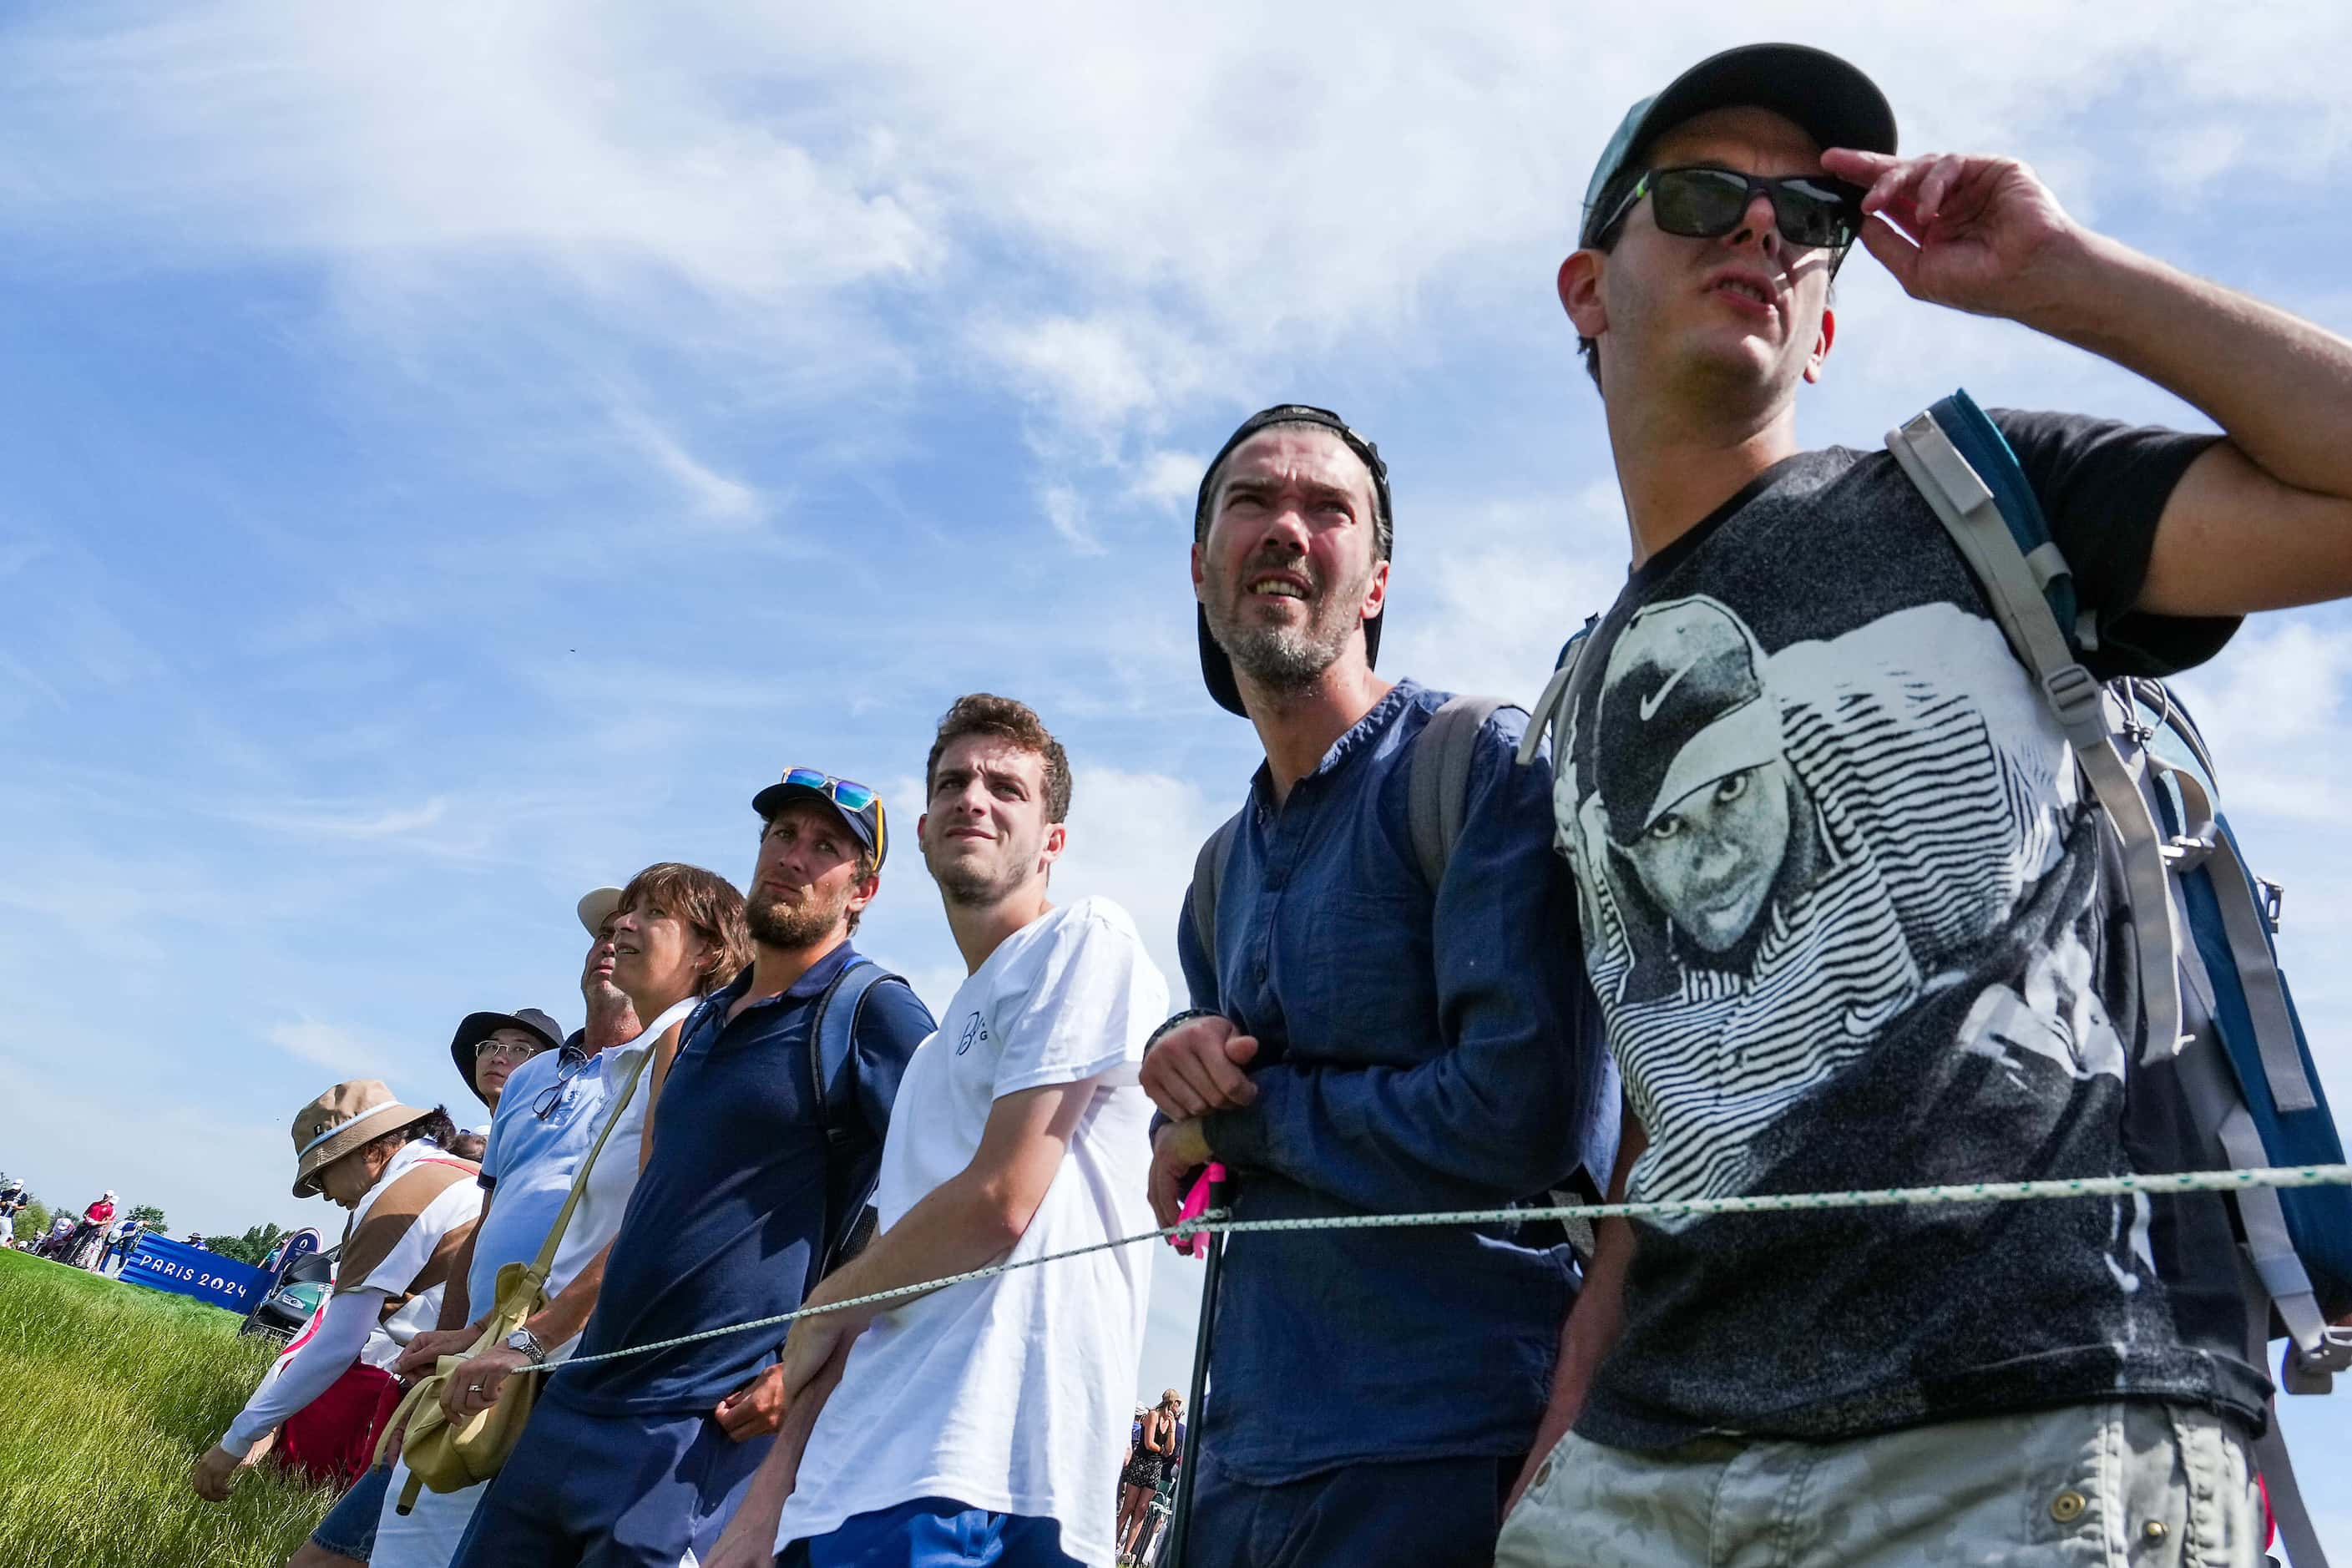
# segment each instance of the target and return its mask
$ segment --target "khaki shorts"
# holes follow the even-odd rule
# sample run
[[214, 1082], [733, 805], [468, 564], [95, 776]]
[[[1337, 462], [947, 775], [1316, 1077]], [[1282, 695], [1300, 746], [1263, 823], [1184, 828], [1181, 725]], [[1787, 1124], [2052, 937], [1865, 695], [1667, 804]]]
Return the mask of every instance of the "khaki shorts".
[[2265, 1527], [2244, 1438], [2234, 1425], [2202, 1410], [2120, 1402], [1947, 1423], [1832, 1444], [1708, 1438], [1658, 1454], [1611, 1448], [1569, 1434], [1546, 1458], [1499, 1534], [1496, 1568], [1895, 1568], [1895, 1564], [1988, 1568], [2242, 1568], [2261, 1563]]

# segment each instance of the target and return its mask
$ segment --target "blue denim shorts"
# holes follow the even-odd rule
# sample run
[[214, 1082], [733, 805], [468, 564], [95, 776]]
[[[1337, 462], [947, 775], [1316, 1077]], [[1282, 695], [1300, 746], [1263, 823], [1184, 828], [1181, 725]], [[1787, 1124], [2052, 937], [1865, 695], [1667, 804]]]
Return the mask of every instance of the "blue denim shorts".
[[309, 1540], [322, 1549], [363, 1563], [371, 1559], [386, 1491], [393, 1472], [391, 1465], [372, 1468], [342, 1494], [313, 1531]]

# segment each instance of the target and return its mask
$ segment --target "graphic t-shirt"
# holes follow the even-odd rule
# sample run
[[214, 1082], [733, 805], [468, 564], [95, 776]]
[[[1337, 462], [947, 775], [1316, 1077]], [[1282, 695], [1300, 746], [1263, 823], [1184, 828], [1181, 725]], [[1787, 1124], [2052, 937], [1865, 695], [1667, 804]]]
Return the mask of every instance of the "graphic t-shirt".
[[[1133, 1245], [943, 1289], [878, 1317], [856, 1341], [839, 1384], [817, 1421], [780, 1524], [778, 1546], [835, 1530], [847, 1518], [919, 1498], [942, 1496], [975, 1508], [1059, 1521], [1062, 1552], [1086, 1563], [1111, 1562], [1110, 1513], [1141, 1345], [1151, 1247]], [[876, 1203], [884, 1233], [925, 1195], [971, 1165], [995, 1100], [1029, 1089], [1093, 1080], [1094, 1089], [1045, 1197], [1008, 1258], [1016, 1261], [1151, 1229], [1147, 1191], [1150, 1105], [1137, 1079], [1145, 1040], [1168, 1014], [1168, 990], [1126, 911], [1108, 900], [1090, 897], [1049, 912], [1005, 940], [964, 983], [908, 1067], [886, 1139]]]
[[[2166, 1068], [2137, 1069], [2138, 1002], [2115, 853], [2063, 736], [1934, 514], [1886, 454], [1832, 449], [1789, 458], [1639, 569], [1578, 656], [1555, 789], [1558, 843], [1576, 870], [1587, 962], [1648, 1148], [1632, 1173], [1637, 1200], [2107, 1174], [2195, 1164]], [[1593, 1441], [1654, 1449], [1710, 1431], [1829, 1440], [1931, 1420], [2125, 1395], [2205, 1404], [2260, 1423], [2264, 1379], [2246, 1362], [2221, 1200], [2205, 1197], [1980, 1205], [1675, 1220], [1639, 1227], [1622, 1338], [1598, 1373], [1577, 1428]], [[2031, 478], [2099, 631], [2094, 674], [2166, 674], [2211, 656], [2235, 624], [2132, 615], [2163, 503], [2208, 439], [2053, 415], [1995, 414]]]

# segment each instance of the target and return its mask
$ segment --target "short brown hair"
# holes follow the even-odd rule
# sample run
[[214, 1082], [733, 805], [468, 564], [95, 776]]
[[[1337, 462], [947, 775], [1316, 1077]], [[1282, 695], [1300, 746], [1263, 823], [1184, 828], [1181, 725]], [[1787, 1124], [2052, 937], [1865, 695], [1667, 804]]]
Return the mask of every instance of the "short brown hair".
[[995, 735], [1039, 756], [1043, 763], [1048, 823], [1066, 823], [1072, 795], [1071, 774], [1066, 753], [1033, 709], [1015, 700], [986, 693], [973, 693], [957, 699], [941, 720], [926, 766], [926, 802], [935, 783], [937, 766], [945, 749], [953, 741], [973, 734]]
[[712, 871], [682, 863], [664, 862], [646, 867], [627, 883], [614, 912], [633, 911], [643, 902], [652, 904], [682, 921], [713, 951], [696, 978], [696, 993], [705, 996], [729, 981], [752, 959], [752, 945], [746, 923], [744, 900], [731, 883]]

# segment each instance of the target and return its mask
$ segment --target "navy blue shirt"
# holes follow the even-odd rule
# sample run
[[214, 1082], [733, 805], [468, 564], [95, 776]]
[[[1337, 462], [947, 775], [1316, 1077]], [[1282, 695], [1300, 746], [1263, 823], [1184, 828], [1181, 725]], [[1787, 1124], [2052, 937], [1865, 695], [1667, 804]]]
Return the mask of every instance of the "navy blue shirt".
[[[779, 995], [752, 1003], [730, 1022], [727, 1013], [751, 984], [749, 969], [690, 1016], [653, 1113], [653, 1154], [633, 1192], [577, 1353], [584, 1355], [793, 1311], [816, 1280], [828, 1229], [825, 1143], [814, 1120], [808, 1037], [815, 999], [856, 955], [845, 941]], [[773, 1361], [784, 1331], [767, 1328], [552, 1375], [548, 1396], [589, 1414], [705, 1414]], [[868, 993], [856, 1037], [856, 1140], [851, 1150], [862, 1182], [872, 1177], [905, 1064], [936, 1026], [929, 1011], [907, 986], [883, 984]]]
[[[1214, 975], [1187, 918], [1180, 920], [1179, 952], [1194, 1006], [1214, 1008], [1260, 1041], [1252, 1105], [1206, 1119], [1210, 1146], [1239, 1173], [1235, 1217], [1248, 1219], [1498, 1206], [1571, 1185], [1597, 1194], [1613, 1163], [1621, 1093], [1578, 959], [1574, 890], [1552, 849], [1550, 767], [1515, 763], [1525, 715], [1502, 711], [1481, 731], [1462, 832], [1439, 888], [1430, 889], [1412, 848], [1408, 807], [1411, 745], [1446, 696], [1403, 681], [1381, 700], [1277, 805], [1262, 767], [1219, 888]], [[1228, 1240], [1212, 1363], [1214, 1401], [1207, 1434], [1222, 1468], [1254, 1484], [1278, 1484], [1351, 1462], [1523, 1454], [1532, 1444], [1577, 1272], [1556, 1227], [1501, 1226], [1236, 1235]]]

